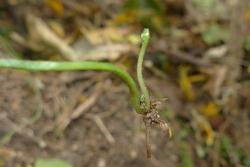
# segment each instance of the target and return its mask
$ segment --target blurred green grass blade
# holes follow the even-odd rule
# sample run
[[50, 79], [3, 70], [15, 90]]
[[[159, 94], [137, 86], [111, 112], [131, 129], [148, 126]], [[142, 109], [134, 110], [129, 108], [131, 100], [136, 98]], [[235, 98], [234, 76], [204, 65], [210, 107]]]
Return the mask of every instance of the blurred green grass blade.
[[230, 155], [229, 155], [233, 149], [232, 147], [232, 143], [230, 138], [226, 136], [223, 136], [221, 140], [220, 147], [220, 154], [226, 159], [230, 159]]
[[192, 151], [190, 145], [186, 142], [182, 142], [181, 145], [181, 150], [180, 154], [181, 158], [181, 167], [191, 167], [195, 166], [193, 164], [192, 155]]
[[72, 165], [62, 160], [58, 159], [39, 159], [35, 161], [35, 163], [34, 167], [73, 167]]

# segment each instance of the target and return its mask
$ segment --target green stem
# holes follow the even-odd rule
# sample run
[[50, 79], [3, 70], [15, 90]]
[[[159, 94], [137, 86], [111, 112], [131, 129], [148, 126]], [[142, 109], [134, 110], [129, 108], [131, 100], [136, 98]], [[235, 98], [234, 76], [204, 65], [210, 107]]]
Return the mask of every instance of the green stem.
[[71, 62], [59, 61], [61, 62], [49, 61], [34, 61], [24, 60], [4, 59], [0, 59], [0, 67], [5, 68], [10, 68], [27, 70], [32, 71], [75, 71], [80, 70], [87, 71], [85, 70], [101, 71], [105, 71], [112, 72], [123, 80], [129, 89], [131, 95], [131, 99], [133, 106], [136, 110], [137, 113], [142, 113], [142, 111], [140, 108], [140, 104], [139, 99], [140, 99], [136, 84], [134, 80], [132, 78], [128, 73], [117, 66], [108, 63], [98, 62], [85, 61]]
[[141, 34], [142, 44], [141, 51], [140, 49], [137, 65], [137, 77], [140, 89], [142, 94], [142, 99], [140, 100], [144, 100], [141, 102], [145, 103], [145, 107], [144, 110], [148, 111], [150, 107], [150, 99], [149, 92], [144, 82], [143, 76], [142, 73], [142, 66], [146, 49], [148, 44], [150, 34], [149, 33], [149, 29], [144, 29], [143, 33]]
[[107, 71], [113, 73], [122, 79], [129, 89], [131, 96], [131, 100], [134, 107], [137, 113], [141, 113], [149, 111], [150, 107], [150, 100], [149, 93], [143, 79], [142, 72], [142, 66], [146, 48], [148, 44], [149, 38], [149, 30], [145, 28], [141, 35], [142, 41], [142, 46], [139, 54], [137, 66], [137, 76], [139, 85], [142, 95], [140, 96], [135, 82], [131, 76], [125, 71], [120, 68], [119, 67], [109, 63], [98, 62], [88, 61], [68, 62], [64, 61], [57, 62], [53, 61], [34, 61], [24, 60], [4, 59], [0, 59], [0, 68], [10, 68], [27, 70], [32, 71], [75, 71], [80, 70], [87, 71], [85, 70], [102, 71]]

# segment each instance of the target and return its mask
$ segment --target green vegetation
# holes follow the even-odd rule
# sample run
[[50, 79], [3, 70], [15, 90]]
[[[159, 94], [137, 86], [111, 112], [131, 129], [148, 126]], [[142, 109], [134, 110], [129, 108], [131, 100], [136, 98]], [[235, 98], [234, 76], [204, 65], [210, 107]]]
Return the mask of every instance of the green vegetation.
[[72, 165], [62, 160], [58, 159], [39, 159], [35, 161], [35, 163], [34, 167], [72, 167]]

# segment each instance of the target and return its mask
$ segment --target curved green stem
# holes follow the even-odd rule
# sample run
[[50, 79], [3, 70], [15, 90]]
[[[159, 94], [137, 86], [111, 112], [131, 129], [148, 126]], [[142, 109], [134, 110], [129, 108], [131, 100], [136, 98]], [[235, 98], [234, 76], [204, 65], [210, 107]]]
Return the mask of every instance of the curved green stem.
[[112, 64], [100, 62], [85, 61], [71, 62], [59, 61], [61, 62], [49, 61], [34, 61], [24, 60], [4, 59], [0, 59], [0, 67], [5, 68], [10, 68], [27, 70], [32, 71], [71, 71], [82, 70], [105, 71], [112, 72], [123, 80], [129, 89], [131, 95], [131, 99], [133, 106], [136, 110], [137, 113], [143, 113], [141, 112], [139, 99], [140, 99], [136, 84], [132, 77], [125, 71], [120, 68], [119, 67]]
[[150, 34], [149, 33], [149, 29], [144, 29], [143, 33], [141, 34], [142, 44], [141, 51], [140, 49], [137, 65], [137, 77], [139, 85], [142, 95], [142, 99], [141, 99], [144, 104], [145, 104], [145, 108], [144, 109], [148, 111], [150, 107], [150, 99], [149, 92], [144, 82], [144, 81], [142, 73], [142, 66], [146, 49], [148, 44]]
[[0, 59], [0, 68], [10, 68], [27, 70], [32, 71], [73, 71], [80, 70], [107, 71], [113, 73], [122, 79], [129, 89], [131, 96], [131, 100], [134, 107], [137, 113], [141, 113], [149, 111], [150, 105], [150, 100], [149, 93], [143, 79], [142, 72], [142, 66], [146, 48], [148, 44], [149, 38], [149, 30], [145, 28], [141, 35], [142, 41], [142, 46], [139, 54], [137, 66], [137, 76], [139, 85], [142, 95], [140, 96], [135, 82], [131, 76], [125, 71], [120, 68], [119, 67], [109, 63], [100, 62], [86, 61], [70, 62], [62, 61], [58, 62], [52, 61], [34, 61], [24, 60], [4, 59]]

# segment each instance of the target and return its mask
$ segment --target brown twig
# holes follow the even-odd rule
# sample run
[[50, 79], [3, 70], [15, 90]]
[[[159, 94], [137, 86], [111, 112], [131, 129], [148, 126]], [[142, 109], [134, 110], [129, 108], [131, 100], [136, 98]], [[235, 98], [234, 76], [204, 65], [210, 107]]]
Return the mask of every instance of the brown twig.
[[168, 49], [167, 47], [159, 46], [160, 47], [153, 48], [152, 52], [156, 52], [156, 51], [165, 53], [166, 56], [175, 61], [177, 60], [199, 66], [206, 67], [210, 66], [210, 62], [209, 62], [206, 60], [204, 60], [200, 58], [198, 58], [193, 55], [192, 54], [181, 51], [173, 50]]
[[191, 64], [197, 65], [199, 66], [203, 66], [207, 67], [210, 66], [210, 63], [203, 60], [199, 58], [197, 58], [190, 54], [180, 51], [176, 51], [166, 50], [165, 52], [166, 56], [167, 56], [172, 59], [177, 60], [175, 59], [190, 63]]
[[146, 146], [147, 158], [151, 158], [152, 154], [150, 143], [150, 129], [148, 128], [150, 128], [147, 124], [145, 120], [144, 119], [145, 130], [146, 144], [145, 142]]
[[99, 116], [95, 115], [91, 116], [90, 116], [94, 121], [97, 125], [98, 127], [101, 131], [107, 140], [110, 144], [114, 144], [115, 143], [115, 139], [114, 138], [109, 131]]

